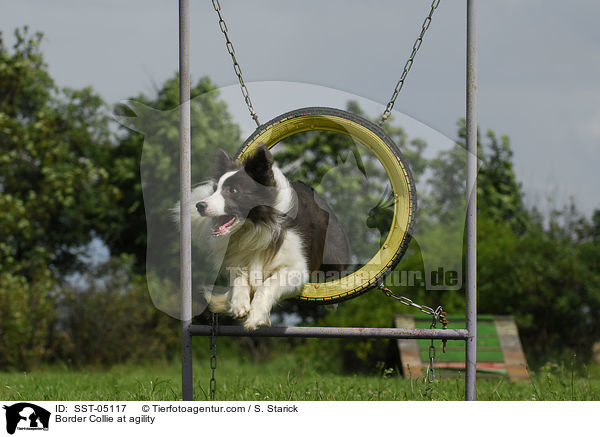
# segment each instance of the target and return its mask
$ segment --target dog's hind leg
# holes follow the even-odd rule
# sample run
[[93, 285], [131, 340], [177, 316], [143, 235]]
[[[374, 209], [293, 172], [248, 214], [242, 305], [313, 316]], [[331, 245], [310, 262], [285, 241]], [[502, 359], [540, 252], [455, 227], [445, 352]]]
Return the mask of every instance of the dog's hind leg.
[[211, 312], [218, 313], [231, 313], [231, 297], [233, 291], [229, 290], [224, 293], [206, 293], [205, 298], [208, 303], [209, 309]]
[[250, 310], [250, 291], [251, 291], [247, 272], [243, 271], [236, 275], [233, 281], [233, 287], [231, 297], [231, 312], [234, 317], [239, 318], [246, 316]]

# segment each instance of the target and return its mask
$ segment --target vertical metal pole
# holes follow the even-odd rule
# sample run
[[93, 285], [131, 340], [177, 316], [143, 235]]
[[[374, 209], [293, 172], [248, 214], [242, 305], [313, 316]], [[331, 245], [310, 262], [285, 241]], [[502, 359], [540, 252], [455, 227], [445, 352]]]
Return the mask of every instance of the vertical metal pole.
[[180, 239], [181, 311], [182, 329], [181, 333], [182, 347], [182, 397], [184, 401], [193, 399], [192, 346], [192, 337], [190, 331], [192, 319], [191, 259], [191, 226], [190, 222], [191, 164], [190, 137], [191, 133], [190, 108], [190, 85], [189, 52], [190, 37], [189, 0], [179, 0], [179, 74], [180, 96], [180, 134], [179, 138], [180, 150], [180, 204], [181, 230]]
[[466, 341], [466, 366], [465, 399], [469, 401], [476, 400], [476, 350], [477, 328], [477, 284], [476, 280], [477, 266], [477, 240], [477, 104], [477, 37], [476, 33], [477, 29], [476, 17], [477, 7], [477, 0], [467, 0], [467, 22], [466, 101], [467, 178], [466, 185], [467, 204], [466, 243], [466, 328], [468, 332], [468, 337]]

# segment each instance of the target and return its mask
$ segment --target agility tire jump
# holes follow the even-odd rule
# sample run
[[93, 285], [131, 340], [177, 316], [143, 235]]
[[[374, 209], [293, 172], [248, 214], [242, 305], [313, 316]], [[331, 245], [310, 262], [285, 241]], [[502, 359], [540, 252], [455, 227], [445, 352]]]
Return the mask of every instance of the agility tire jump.
[[384, 168], [391, 183], [394, 203], [392, 224], [385, 241], [379, 250], [368, 263], [349, 275], [339, 279], [321, 283], [306, 283], [298, 299], [302, 301], [326, 304], [339, 302], [359, 295], [383, 283], [384, 279], [396, 266], [406, 251], [411, 239], [417, 205], [416, 191], [414, 181], [408, 165], [399, 148], [384, 131], [381, 127], [357, 115], [337, 109], [324, 107], [308, 107], [287, 112], [259, 126], [244, 143], [236, 156], [242, 161], [249, 156], [262, 144], [270, 148], [290, 136], [306, 131], [331, 131], [348, 136], [362, 144], [375, 155]]

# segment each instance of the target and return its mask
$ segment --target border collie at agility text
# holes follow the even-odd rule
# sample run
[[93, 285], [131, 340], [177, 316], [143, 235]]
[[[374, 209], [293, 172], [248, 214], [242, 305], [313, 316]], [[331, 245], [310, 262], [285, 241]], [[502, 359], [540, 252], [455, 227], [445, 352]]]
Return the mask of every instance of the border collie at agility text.
[[194, 208], [191, 219], [194, 231], [211, 233], [210, 243], [214, 252], [225, 253], [220, 269], [222, 274], [228, 275], [231, 286], [226, 293], [207, 296], [210, 310], [214, 312], [227, 313], [237, 318], [244, 318], [245, 329], [253, 330], [262, 325], [270, 325], [270, 312], [275, 303], [283, 299], [298, 296], [313, 272], [341, 272], [349, 262], [350, 250], [346, 236], [333, 211], [310, 187], [300, 182], [290, 182], [273, 161], [273, 157], [267, 148], [261, 145], [244, 163], [232, 159], [223, 151], [219, 151], [215, 160], [216, 178], [194, 189], [191, 196]]

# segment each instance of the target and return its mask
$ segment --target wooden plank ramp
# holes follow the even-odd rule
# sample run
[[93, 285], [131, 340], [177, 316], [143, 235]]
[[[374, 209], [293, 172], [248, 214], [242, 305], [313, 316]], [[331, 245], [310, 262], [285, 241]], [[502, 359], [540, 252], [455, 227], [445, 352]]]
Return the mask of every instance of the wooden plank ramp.
[[[526, 362], [519, 336], [517, 327], [512, 316], [504, 316], [480, 315], [478, 319], [477, 364], [477, 371], [482, 375], [506, 375], [512, 381], [521, 381], [529, 379]], [[427, 366], [428, 347], [431, 341], [426, 340], [398, 339], [397, 343], [404, 376], [414, 378], [423, 377]], [[446, 354], [442, 353], [441, 341], [435, 341], [436, 349], [436, 357], [435, 368], [445, 371], [439, 374], [454, 376], [461, 370], [464, 376], [465, 365], [464, 361], [465, 345], [463, 341], [448, 341]], [[403, 314], [395, 316], [395, 327], [400, 328], [424, 328], [429, 327], [430, 320], [428, 316]], [[463, 328], [465, 323], [463, 315], [448, 315], [452, 328]]]

